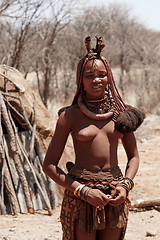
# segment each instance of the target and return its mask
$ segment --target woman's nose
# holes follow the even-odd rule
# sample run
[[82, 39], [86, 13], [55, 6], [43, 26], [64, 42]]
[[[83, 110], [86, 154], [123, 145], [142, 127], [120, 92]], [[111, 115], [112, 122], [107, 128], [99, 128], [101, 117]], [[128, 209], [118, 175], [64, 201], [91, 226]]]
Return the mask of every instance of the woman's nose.
[[96, 82], [101, 82], [101, 79], [99, 77], [95, 76], [93, 80], [93, 82], [98, 83]]

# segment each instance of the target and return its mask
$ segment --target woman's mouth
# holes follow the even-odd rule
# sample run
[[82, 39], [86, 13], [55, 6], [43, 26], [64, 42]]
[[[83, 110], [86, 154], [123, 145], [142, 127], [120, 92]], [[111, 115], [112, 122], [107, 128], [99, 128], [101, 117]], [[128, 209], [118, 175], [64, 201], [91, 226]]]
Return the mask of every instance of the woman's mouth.
[[91, 87], [94, 89], [98, 89], [102, 87], [102, 85], [100, 84], [99, 85], [95, 85]]

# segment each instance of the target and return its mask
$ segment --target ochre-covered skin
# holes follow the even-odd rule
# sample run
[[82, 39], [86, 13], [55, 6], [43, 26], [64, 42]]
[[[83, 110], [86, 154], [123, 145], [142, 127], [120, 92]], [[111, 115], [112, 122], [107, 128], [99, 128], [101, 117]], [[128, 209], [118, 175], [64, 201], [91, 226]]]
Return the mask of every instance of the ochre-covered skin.
[[[105, 172], [118, 166], [118, 158], [117, 153], [118, 141], [121, 140], [127, 155], [128, 161], [126, 164], [126, 168], [125, 177], [133, 179], [137, 172], [139, 164], [139, 157], [135, 138], [133, 132], [123, 133], [115, 129], [115, 122], [110, 118], [103, 120], [98, 120], [90, 118], [81, 111], [77, 104], [77, 100], [82, 88], [85, 88], [86, 96], [91, 99], [99, 99], [104, 96], [107, 85], [111, 78], [102, 59], [96, 59], [96, 66], [93, 67], [93, 59], [87, 61], [87, 62], [83, 68], [81, 63], [84, 62], [84, 58], [79, 65], [80, 69], [77, 73], [78, 74], [77, 79], [82, 79], [81, 81], [77, 80], [77, 91], [72, 106], [62, 112], [57, 122], [55, 133], [47, 152], [44, 163], [43, 168], [46, 174], [59, 184], [73, 193], [76, 188], [80, 185], [80, 183], [65, 173], [58, 167], [58, 163], [61, 157], [69, 134], [71, 133], [73, 140], [75, 152], [75, 164], [78, 168], [91, 170], [92, 171], [96, 171]], [[122, 187], [116, 187], [109, 196], [98, 189], [91, 189], [88, 193], [87, 202], [93, 206], [103, 208], [109, 204], [112, 206], [123, 204], [126, 200], [127, 194], [126, 190]], [[81, 239], [86, 240], [91, 239], [107, 240], [105, 239], [115, 240], [119, 240], [122, 230], [121, 228], [112, 228], [106, 225], [106, 228], [98, 232], [98, 238], [96, 238], [96, 228], [89, 233], [80, 230], [78, 226], [78, 219], [75, 222], [75, 240]], [[125, 111], [126, 106], [117, 95], [117, 97], [120, 101], [121, 108]]]

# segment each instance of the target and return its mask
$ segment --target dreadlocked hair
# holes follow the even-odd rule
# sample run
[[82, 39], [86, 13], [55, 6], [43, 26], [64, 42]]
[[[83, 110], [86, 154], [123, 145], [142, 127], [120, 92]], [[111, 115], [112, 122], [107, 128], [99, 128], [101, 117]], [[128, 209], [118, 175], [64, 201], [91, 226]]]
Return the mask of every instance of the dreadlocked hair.
[[100, 59], [103, 63], [107, 71], [107, 75], [109, 82], [107, 85], [107, 87], [108, 97], [111, 103], [112, 108], [118, 113], [118, 114], [127, 110], [128, 110], [128, 107], [127, 106], [123, 101], [119, 93], [115, 83], [111, 69], [111, 68], [108, 62], [105, 58], [101, 57], [100, 58]]
[[77, 101], [78, 96], [81, 90], [82, 92], [83, 88], [83, 75], [85, 67], [88, 61], [96, 59], [98, 59], [102, 61], [106, 69], [109, 83], [107, 85], [107, 90], [106, 88], [107, 94], [107, 96], [110, 102], [112, 110], [113, 108], [117, 115], [118, 114], [127, 110], [128, 108], [123, 101], [119, 93], [115, 83], [114, 80], [112, 73], [111, 68], [106, 58], [100, 56], [100, 54], [102, 50], [105, 46], [102, 40], [102, 37], [96, 36], [97, 43], [96, 44], [96, 48], [91, 48], [91, 38], [90, 36], [85, 38], [85, 42], [86, 48], [88, 52], [86, 56], [81, 59], [78, 65], [77, 70], [77, 93], [72, 103], [73, 104], [75, 104]]

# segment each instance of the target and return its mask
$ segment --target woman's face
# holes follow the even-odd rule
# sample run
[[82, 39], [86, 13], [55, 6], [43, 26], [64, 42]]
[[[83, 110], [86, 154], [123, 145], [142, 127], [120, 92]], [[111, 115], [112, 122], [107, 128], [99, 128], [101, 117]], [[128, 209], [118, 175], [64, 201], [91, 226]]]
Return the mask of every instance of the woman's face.
[[100, 99], [104, 97], [106, 86], [108, 81], [106, 68], [105, 67], [102, 61], [97, 59], [93, 59], [95, 60], [89, 60], [86, 65], [84, 71], [83, 78], [83, 82], [86, 93], [86, 97], [89, 99]]

